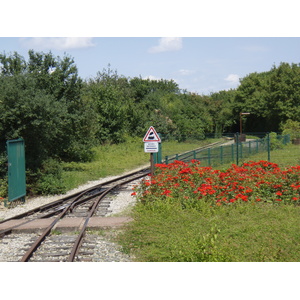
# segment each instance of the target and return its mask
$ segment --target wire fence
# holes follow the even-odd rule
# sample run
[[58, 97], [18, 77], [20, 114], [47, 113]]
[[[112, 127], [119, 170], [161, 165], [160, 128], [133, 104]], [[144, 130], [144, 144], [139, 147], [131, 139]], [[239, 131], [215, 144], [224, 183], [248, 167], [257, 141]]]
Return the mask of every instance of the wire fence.
[[[275, 133], [260, 133], [261, 137], [254, 136], [246, 140], [246, 136], [237, 134], [229, 136], [227, 136], [228, 141], [220, 145], [216, 145], [209, 147], [204, 147], [181, 154], [177, 154], [172, 156], [165, 156], [164, 162], [167, 164], [171, 163], [177, 160], [188, 162], [194, 159], [201, 161], [201, 166], [207, 166], [218, 167], [222, 165], [230, 164], [234, 163], [238, 165], [247, 160], [253, 160], [282, 161], [287, 157], [291, 161], [291, 165], [298, 163], [300, 156], [300, 146], [296, 145], [287, 148], [288, 145], [292, 145], [290, 135], [279, 135]], [[281, 150], [285, 150], [284, 154]]]

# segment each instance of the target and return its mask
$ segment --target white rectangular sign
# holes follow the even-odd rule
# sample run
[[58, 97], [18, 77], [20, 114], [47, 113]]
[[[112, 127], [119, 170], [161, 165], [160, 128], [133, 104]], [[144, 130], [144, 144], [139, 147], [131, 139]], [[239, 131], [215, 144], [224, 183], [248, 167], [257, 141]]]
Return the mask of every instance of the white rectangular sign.
[[159, 152], [159, 143], [157, 142], [144, 142], [144, 152], [149, 153], [155, 153]]

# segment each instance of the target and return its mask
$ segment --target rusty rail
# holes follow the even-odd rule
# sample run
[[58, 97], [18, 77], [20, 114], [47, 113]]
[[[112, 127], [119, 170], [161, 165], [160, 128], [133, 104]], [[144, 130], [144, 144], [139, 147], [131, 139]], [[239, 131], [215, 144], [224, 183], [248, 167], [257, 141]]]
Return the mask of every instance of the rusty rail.
[[[89, 189], [85, 191], [80, 194], [71, 202], [66, 206], [63, 210], [55, 219], [44, 231], [25, 254], [22, 258], [20, 262], [25, 262], [29, 261], [31, 257], [45, 239], [50, 233], [55, 224], [65, 216], [70, 209], [74, 208], [74, 206], [79, 204], [92, 198], [98, 197], [93, 204], [92, 208], [87, 216], [83, 226], [79, 235], [75, 242], [69, 257], [69, 261], [73, 261], [78, 251], [80, 244], [85, 233], [86, 228], [90, 218], [96, 210], [100, 202], [104, 197], [106, 195], [114, 189], [127, 183], [132, 181], [143, 177], [147, 175], [149, 169], [144, 169], [144, 170], [136, 172], [131, 173], [117, 178], [106, 182], [100, 185], [96, 186], [97, 190], [100, 186], [102, 187], [105, 185], [117, 182], [116, 184], [109, 188], [105, 188], [104, 190], [99, 192], [95, 195], [90, 196], [83, 199], [80, 198], [87, 193], [95, 189], [95, 187]], [[120, 183], [119, 181], [126, 178], [130, 178], [129, 179]], [[142, 172], [143, 173], [133, 177], [132, 176]]]

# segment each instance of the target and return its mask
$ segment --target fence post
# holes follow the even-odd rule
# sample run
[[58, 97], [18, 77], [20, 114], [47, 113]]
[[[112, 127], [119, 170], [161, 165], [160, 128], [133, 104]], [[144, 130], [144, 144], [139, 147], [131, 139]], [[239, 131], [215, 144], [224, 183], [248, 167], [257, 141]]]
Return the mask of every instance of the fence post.
[[210, 150], [212, 149], [208, 148], [208, 166], [211, 166], [211, 154]]
[[236, 163], [238, 166], [239, 162], [239, 133], [236, 133]]
[[223, 164], [223, 146], [220, 146], [220, 163]]
[[268, 132], [267, 134], [267, 144], [268, 158], [269, 163], [270, 161], [270, 153], [271, 149], [270, 140], [270, 136]]

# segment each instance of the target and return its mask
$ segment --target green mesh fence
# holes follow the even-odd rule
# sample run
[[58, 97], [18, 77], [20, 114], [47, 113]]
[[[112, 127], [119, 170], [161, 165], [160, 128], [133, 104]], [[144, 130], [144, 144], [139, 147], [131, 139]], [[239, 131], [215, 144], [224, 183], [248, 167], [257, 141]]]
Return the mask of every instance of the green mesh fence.
[[291, 142], [288, 134], [283, 136], [279, 135], [273, 136], [266, 134], [263, 138], [250, 139], [244, 142], [240, 142], [240, 137], [237, 135], [229, 141], [220, 145], [206, 148], [204, 147], [181, 154], [177, 154], [172, 156], [165, 156], [165, 163], [171, 163], [177, 160], [188, 162], [194, 159], [201, 161], [201, 166], [211, 166], [215, 167], [226, 164], [234, 163], [239, 164], [246, 159], [250, 160], [253, 155], [261, 154], [261, 160], [271, 160], [271, 151], [278, 148], [281, 145], [286, 145]]

